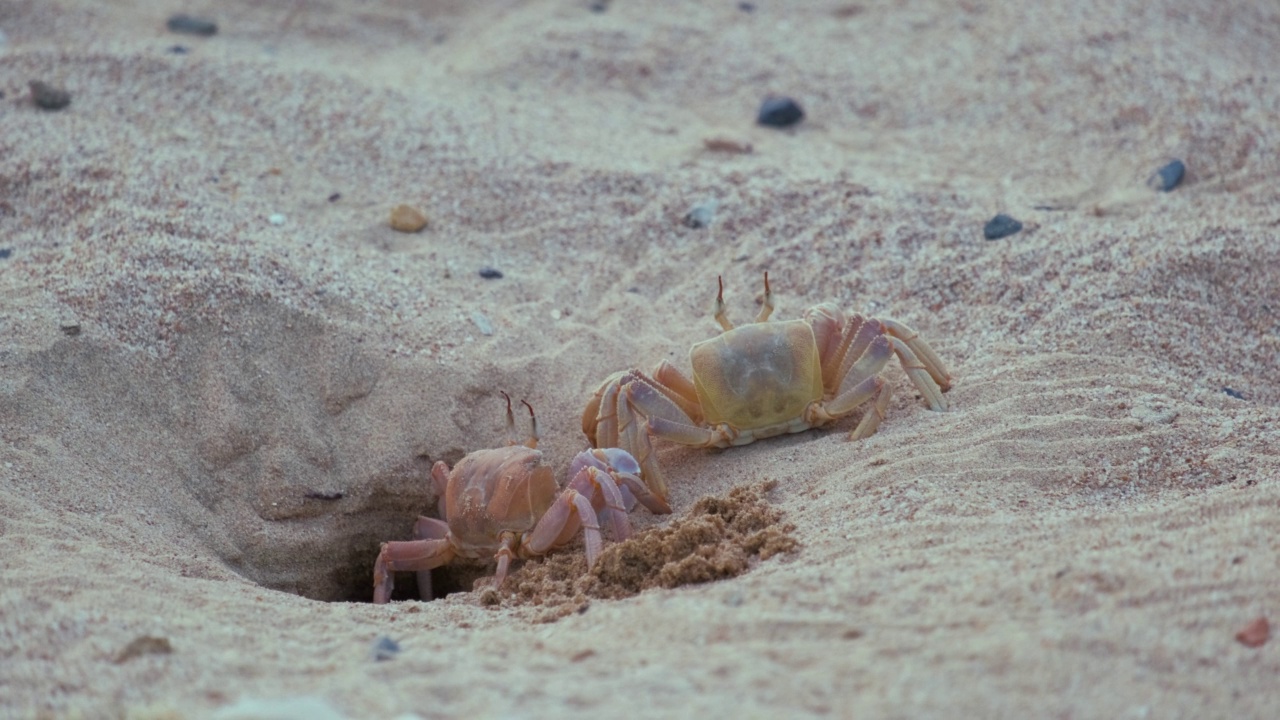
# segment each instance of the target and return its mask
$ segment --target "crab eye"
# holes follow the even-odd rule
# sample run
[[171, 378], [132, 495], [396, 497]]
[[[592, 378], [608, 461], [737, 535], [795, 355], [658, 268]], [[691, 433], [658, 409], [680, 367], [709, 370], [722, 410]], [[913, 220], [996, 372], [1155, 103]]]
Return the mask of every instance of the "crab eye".
[[639, 475], [641, 471], [638, 462], [631, 454], [624, 450], [619, 448], [605, 448], [603, 452], [610, 467], [619, 472], [628, 474]]

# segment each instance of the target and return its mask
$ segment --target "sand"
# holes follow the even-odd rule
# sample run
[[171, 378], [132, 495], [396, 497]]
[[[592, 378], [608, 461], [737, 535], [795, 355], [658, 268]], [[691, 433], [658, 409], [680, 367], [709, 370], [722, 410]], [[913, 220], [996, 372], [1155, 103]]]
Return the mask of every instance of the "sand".
[[[1280, 14], [1260, 2], [812, 3], [504, 2], [198, 2], [31, 0], [0, 4], [0, 718], [408, 717], [1278, 717], [1280, 647], [1256, 622], [1280, 612]], [[662, 532], [705, 498], [773, 482], [760, 510], [795, 549], [734, 557], [735, 577], [574, 600], [581, 577], [541, 596], [535, 573], [585, 565], [580, 545], [520, 569], [505, 595], [465, 591], [484, 568], [440, 574], [451, 595], [422, 603], [406, 575], [395, 603], [370, 605], [372, 564], [381, 540], [408, 539], [415, 516], [436, 511], [429, 466], [504, 442], [502, 390], [536, 407], [546, 458], [560, 477], [585, 443], [579, 415], [597, 384], [614, 371], [668, 360], [687, 370], [687, 347], [719, 332], [711, 312], [719, 275], [732, 319], [757, 312], [767, 270], [781, 320], [823, 301], [912, 324], [939, 351], [955, 378], [950, 412], [930, 412], [896, 364], [884, 372], [896, 393], [878, 435], [848, 442], [856, 421], [716, 452], [658, 443], [674, 515], [632, 514], [640, 532]], [[807, 114], [793, 129], [757, 127], [754, 113], [770, 93], [795, 97]], [[173, 34], [164, 23], [177, 10], [217, 21], [213, 37]], [[62, 110], [37, 108], [27, 84], [37, 79], [71, 94]], [[1151, 190], [1147, 178], [1174, 158], [1188, 169], [1172, 192]], [[416, 234], [391, 229], [391, 210], [405, 203], [428, 218]], [[1024, 223], [1015, 235], [986, 241], [982, 226], [999, 212]]]

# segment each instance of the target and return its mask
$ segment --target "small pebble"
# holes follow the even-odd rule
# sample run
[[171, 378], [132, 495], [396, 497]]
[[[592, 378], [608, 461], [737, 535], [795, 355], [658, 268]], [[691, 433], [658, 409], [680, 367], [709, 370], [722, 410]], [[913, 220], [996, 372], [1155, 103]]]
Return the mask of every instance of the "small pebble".
[[1229, 387], [1223, 387], [1222, 391], [1231, 397], [1237, 399], [1241, 400], [1245, 400], [1245, 396], [1242, 392], [1235, 390]]
[[0, 259], [6, 259], [10, 257], [12, 253], [12, 248], [0, 248]]
[[59, 319], [59, 327], [62, 333], [70, 337], [78, 336], [81, 332], [81, 325], [78, 318], [69, 315]]
[[174, 45], [167, 49], [169, 53], [177, 55], [184, 55], [188, 53], [188, 48], [182, 45]]
[[1260, 647], [1269, 640], [1270, 632], [1269, 621], [1264, 617], [1260, 616], [1251, 622], [1236, 634], [1236, 640], [1247, 647], [1254, 648]]
[[371, 651], [372, 658], [376, 661], [383, 661], [393, 659], [401, 650], [399, 644], [388, 636], [383, 635], [378, 637], [373, 644]]
[[609, 3], [602, 1], [597, 1], [591, 3], [589, 7], [592, 12], [598, 13], [602, 13], [606, 11]]
[[342, 197], [341, 193], [335, 192], [328, 197], [328, 202], [333, 203], [339, 201]]
[[733, 154], [751, 154], [753, 151], [753, 147], [750, 143], [725, 137], [712, 137], [703, 140], [704, 149], [710, 152], [717, 152]]
[[71, 103], [70, 93], [60, 88], [56, 88], [42, 81], [30, 81], [29, 85], [34, 103], [41, 109], [54, 111], [63, 109]]
[[487, 316], [479, 312], [473, 312], [470, 317], [480, 331], [482, 335], [489, 336], [493, 335], [494, 330], [491, 322]]
[[697, 229], [709, 226], [714, 220], [716, 210], [718, 206], [718, 202], [714, 199], [696, 205], [687, 213], [683, 219], [683, 224], [690, 228]]
[[752, 12], [756, 9], [754, 4], [749, 2], [740, 2], [738, 5], [738, 9], [744, 12]]
[[479, 272], [480, 277], [487, 279], [499, 279], [503, 278], [503, 273], [494, 268], [486, 266], [480, 269]]
[[804, 116], [804, 112], [795, 100], [788, 97], [771, 96], [763, 101], [758, 114], [757, 122], [761, 125], [779, 128], [789, 127], [801, 121]]
[[390, 217], [390, 225], [392, 229], [407, 233], [415, 233], [423, 229], [427, 225], [428, 220], [425, 214], [416, 208], [405, 204], [401, 204], [392, 209]]
[[268, 221], [271, 225], [278, 226], [283, 225], [286, 221], [286, 216], [282, 214], [276, 213], [268, 216]]
[[1180, 159], [1174, 159], [1154, 173], [1148, 180], [1148, 186], [1156, 191], [1168, 192], [1177, 187], [1183, 179], [1185, 172], [1185, 165]]
[[213, 21], [184, 14], [178, 14], [169, 18], [166, 25], [171, 32], [208, 37], [217, 34], [217, 25]]
[[134, 639], [113, 658], [112, 663], [120, 664], [141, 656], [149, 654], [169, 654], [173, 652], [170, 641], [163, 637], [141, 636]]
[[557, 321], [562, 318], [562, 312], [558, 309], [553, 309], [550, 313], [552, 320]]
[[1019, 221], [1006, 214], [996, 214], [984, 227], [984, 237], [988, 240], [997, 240], [1017, 233], [1022, 230], [1023, 224]]

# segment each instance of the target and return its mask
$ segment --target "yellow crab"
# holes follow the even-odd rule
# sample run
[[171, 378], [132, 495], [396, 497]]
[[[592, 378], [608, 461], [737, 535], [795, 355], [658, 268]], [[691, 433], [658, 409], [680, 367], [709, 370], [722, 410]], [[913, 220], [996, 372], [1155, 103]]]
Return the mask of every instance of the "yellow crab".
[[650, 442], [651, 435], [694, 447], [728, 447], [778, 435], [825, 426], [849, 415], [868, 402], [874, 402], [849, 437], [856, 440], [872, 435], [885, 415], [893, 389], [878, 375], [894, 354], [932, 411], [949, 409], [943, 393], [951, 387], [951, 377], [940, 358], [914, 330], [899, 321], [846, 314], [830, 303], [808, 308], [800, 319], [768, 323], [774, 306], [766, 272], [764, 303], [754, 323], [736, 327], [727, 319], [721, 280], [714, 315], [724, 332], [691, 348], [692, 381], [664, 359], [649, 375], [635, 369], [614, 373], [599, 386], [583, 411], [583, 429], [593, 447], [620, 447], [639, 461], [647, 489], [665, 501], [667, 490]]

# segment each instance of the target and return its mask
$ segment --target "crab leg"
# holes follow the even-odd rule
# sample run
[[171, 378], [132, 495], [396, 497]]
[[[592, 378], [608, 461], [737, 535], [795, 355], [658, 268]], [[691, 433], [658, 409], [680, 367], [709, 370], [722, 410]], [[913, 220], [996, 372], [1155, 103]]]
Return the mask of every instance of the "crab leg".
[[848, 318], [841, 346], [839, 368], [836, 374], [836, 387], [847, 384], [853, 366], [863, 358], [876, 340], [883, 337], [883, 327], [879, 321], [873, 318], [865, 318], [857, 313]]
[[691, 419], [696, 420], [701, 417], [701, 406], [694, 383], [690, 380], [677, 368], [664, 359], [654, 369], [652, 376], [655, 386], [672, 400]]
[[944, 411], [948, 409], [948, 403], [939, 386], [934, 380], [926, 365], [919, 360], [906, 343], [896, 337], [892, 337], [893, 348], [908, 376], [920, 392], [933, 411]]
[[882, 321], [888, 333], [906, 343], [918, 358], [925, 369], [942, 392], [949, 390], [951, 385], [951, 377], [942, 360], [925, 340], [912, 328], [898, 321], [890, 319], [886, 319]]
[[584, 433], [594, 447], [612, 447], [618, 445], [619, 432], [617, 410], [618, 393], [622, 382], [627, 376], [627, 372], [619, 372], [607, 379], [597, 392], [584, 413], [583, 419]]
[[701, 427], [663, 394], [648, 385], [640, 383], [633, 383], [626, 386], [626, 395], [628, 402], [634, 404], [638, 413], [648, 419], [648, 429], [655, 434], [678, 443], [700, 447], [708, 447], [716, 445], [719, 434], [710, 429]]
[[[580, 524], [583, 531], [589, 569], [594, 565], [600, 554], [603, 543], [595, 511], [589, 499], [572, 488], [568, 488], [560, 495], [525, 538], [524, 550], [527, 555], [544, 555], [552, 548], [567, 541], [577, 530]], [[502, 571], [502, 561], [500, 557], [498, 570]]]
[[[414, 526], [414, 540], [442, 540], [448, 537], [449, 528], [447, 523], [430, 517], [420, 516]], [[433, 598], [431, 571], [427, 570], [418, 570], [416, 574], [420, 600], [429, 600]], [[445, 503], [441, 502], [439, 507], [443, 509]]]
[[858, 440], [867, 438], [875, 433], [880, 423], [886, 415], [888, 406], [892, 396], [892, 387], [885, 382], [880, 388], [874, 404], [866, 411], [858, 425], [849, 435], [849, 440]]
[[394, 586], [393, 573], [397, 571], [418, 571], [429, 570], [449, 563], [454, 558], [455, 550], [447, 538], [406, 541], [395, 541], [383, 543], [374, 567], [374, 604], [384, 604], [388, 602]]
[[[617, 446], [632, 455], [637, 461], [650, 494], [663, 501], [660, 507], [666, 506], [667, 487], [644, 423], [639, 420], [628, 398], [630, 392], [626, 392], [618, 399], [617, 412], [619, 420], [619, 436]], [[654, 512], [660, 511], [646, 504]], [[641, 499], [642, 495], [636, 494], [637, 500]], [[637, 384], [638, 387], [647, 387], [642, 384]]]

